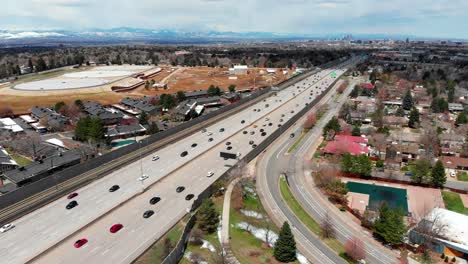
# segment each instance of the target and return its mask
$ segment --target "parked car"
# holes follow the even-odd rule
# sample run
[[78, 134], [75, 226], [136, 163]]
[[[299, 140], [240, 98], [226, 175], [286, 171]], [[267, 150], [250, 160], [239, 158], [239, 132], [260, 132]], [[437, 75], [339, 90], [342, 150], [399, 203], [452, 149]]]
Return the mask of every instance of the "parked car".
[[189, 194], [184, 198], [188, 201], [194, 198], [194, 195], [193, 194]]
[[145, 174], [141, 176], [138, 178], [138, 181], [143, 181], [149, 178], [149, 176]]
[[152, 161], [156, 161], [159, 160], [159, 156], [157, 155], [152, 157]]
[[185, 187], [181, 186], [180, 186], [176, 188], [176, 192], [179, 193], [180, 193], [185, 190]]
[[211, 171], [209, 171], [207, 175], [207, 177], [211, 177], [215, 174]]

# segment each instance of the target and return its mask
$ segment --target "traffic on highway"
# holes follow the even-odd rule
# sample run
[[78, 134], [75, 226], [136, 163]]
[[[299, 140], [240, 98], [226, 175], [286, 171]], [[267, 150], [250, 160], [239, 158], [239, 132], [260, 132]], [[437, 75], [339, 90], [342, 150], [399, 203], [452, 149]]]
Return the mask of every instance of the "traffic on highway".
[[332, 69], [323, 70], [305, 79], [278, 92], [274, 95], [243, 110], [221, 121], [175, 143], [171, 144], [96, 181], [17, 220], [12, 225], [16, 227], [0, 235], [0, 256], [5, 263], [24, 263], [32, 260], [36, 263], [101, 263], [106, 262], [129, 263], [141, 254], [189, 211], [195, 197], [202, 192], [228, 170], [238, 160], [220, 157], [220, 152], [232, 153], [238, 158], [246, 154], [324, 91], [332, 82], [346, 71], [347, 62]]

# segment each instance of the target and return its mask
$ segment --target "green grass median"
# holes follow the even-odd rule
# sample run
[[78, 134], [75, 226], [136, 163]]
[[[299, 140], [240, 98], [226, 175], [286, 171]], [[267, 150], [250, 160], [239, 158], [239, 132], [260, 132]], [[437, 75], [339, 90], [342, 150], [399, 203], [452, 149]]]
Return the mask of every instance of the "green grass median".
[[[320, 236], [321, 230], [320, 224], [316, 221], [306, 212], [295, 198], [290, 190], [289, 186], [285, 178], [286, 177], [281, 176], [279, 181], [280, 189], [281, 194], [283, 199], [299, 220], [313, 233], [318, 236]], [[338, 240], [334, 239], [323, 239], [322, 241], [330, 247], [334, 251], [339, 255], [342, 256], [345, 251], [344, 247]], [[345, 260], [349, 262], [346, 258]]]
[[460, 196], [458, 193], [447, 191], [442, 191], [442, 194], [446, 209], [459, 213], [463, 214], [468, 215], [468, 208], [465, 208]]

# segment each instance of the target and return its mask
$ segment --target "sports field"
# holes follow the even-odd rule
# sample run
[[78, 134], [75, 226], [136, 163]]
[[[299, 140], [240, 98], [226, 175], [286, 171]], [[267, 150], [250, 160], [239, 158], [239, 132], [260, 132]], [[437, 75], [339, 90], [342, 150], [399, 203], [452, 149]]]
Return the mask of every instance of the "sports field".
[[390, 208], [398, 209], [399, 208], [403, 210], [406, 215], [408, 211], [407, 192], [406, 189], [394, 188], [392, 187], [375, 185], [356, 182], [347, 182], [348, 191], [358, 193], [365, 194], [369, 195], [369, 201], [368, 208], [374, 209], [378, 209], [384, 201]]

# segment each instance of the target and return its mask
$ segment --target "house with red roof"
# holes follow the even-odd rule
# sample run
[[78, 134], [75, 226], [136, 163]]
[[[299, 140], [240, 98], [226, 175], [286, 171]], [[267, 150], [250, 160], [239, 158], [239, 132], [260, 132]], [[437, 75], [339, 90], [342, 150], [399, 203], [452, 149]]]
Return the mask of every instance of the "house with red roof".
[[361, 155], [363, 154], [368, 155], [370, 151], [368, 145], [368, 139], [364, 137], [345, 135], [336, 135], [333, 141], [328, 142], [323, 151], [324, 154], [328, 154], [339, 155], [346, 153], [353, 155]]
[[371, 83], [363, 83], [360, 85], [362, 87], [360, 88], [367, 89], [373, 90], [375, 87], [376, 86]]

